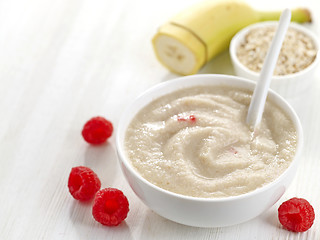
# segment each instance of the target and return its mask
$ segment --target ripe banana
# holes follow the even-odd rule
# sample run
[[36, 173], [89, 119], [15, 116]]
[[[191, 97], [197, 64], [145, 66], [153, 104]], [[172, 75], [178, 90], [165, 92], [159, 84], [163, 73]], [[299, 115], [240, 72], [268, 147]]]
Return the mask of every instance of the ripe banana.
[[[155, 53], [159, 61], [171, 71], [183, 75], [195, 74], [200, 68], [216, 55], [227, 49], [232, 38], [239, 30], [253, 23], [270, 20], [278, 20], [282, 11], [272, 12], [265, 12], [255, 10], [245, 3], [237, 0], [208, 0], [200, 3], [182, 12], [160, 27], [157, 32], [152, 41]], [[301, 22], [311, 22], [310, 12], [305, 9], [300, 8], [292, 10], [292, 21]]]

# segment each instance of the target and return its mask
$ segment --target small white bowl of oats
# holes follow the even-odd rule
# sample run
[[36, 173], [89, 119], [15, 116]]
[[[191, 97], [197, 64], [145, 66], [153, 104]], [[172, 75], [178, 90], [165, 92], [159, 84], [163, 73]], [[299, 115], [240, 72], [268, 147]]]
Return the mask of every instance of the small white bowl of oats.
[[[291, 97], [307, 89], [311, 85], [314, 78], [314, 74], [319, 61], [319, 41], [316, 35], [304, 26], [291, 22], [281, 49], [270, 87], [284, 97]], [[264, 22], [253, 24], [239, 31], [232, 39], [229, 50], [232, 62], [236, 75], [257, 81], [265, 58], [278, 24], [277, 20], [271, 22]]]

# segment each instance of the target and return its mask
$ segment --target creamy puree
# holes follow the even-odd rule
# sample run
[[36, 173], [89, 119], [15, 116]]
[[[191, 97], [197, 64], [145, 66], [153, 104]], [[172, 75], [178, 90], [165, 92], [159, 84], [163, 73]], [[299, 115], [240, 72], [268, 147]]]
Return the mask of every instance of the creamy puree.
[[157, 99], [142, 109], [133, 119], [126, 132], [125, 143], [126, 153], [135, 169], [148, 181], [164, 189], [180, 194], [197, 197], [214, 198], [233, 196], [247, 193], [275, 180], [290, 164], [294, 156], [297, 142], [296, 130], [293, 123], [289, 118], [280, 108], [270, 101], [266, 103], [264, 115], [261, 123], [254, 134], [245, 122], [251, 95], [249, 91], [222, 86], [217, 87], [199, 87], [183, 89]]

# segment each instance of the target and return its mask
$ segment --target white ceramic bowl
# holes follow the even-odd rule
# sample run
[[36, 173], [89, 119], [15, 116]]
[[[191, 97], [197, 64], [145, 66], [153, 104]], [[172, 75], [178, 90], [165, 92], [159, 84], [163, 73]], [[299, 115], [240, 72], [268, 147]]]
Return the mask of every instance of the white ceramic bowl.
[[268, 97], [280, 106], [288, 115], [293, 121], [297, 131], [298, 142], [297, 147], [296, 154], [289, 168], [273, 182], [261, 188], [243, 195], [215, 199], [201, 198], [186, 196], [167, 191], [152, 184], [140, 176], [140, 174], [134, 169], [126, 155], [124, 148], [124, 142], [126, 130], [132, 119], [138, 112], [142, 108], [155, 99], [182, 88], [202, 85], [211, 86], [224, 85], [238, 87], [253, 90], [255, 86], [254, 82], [239, 77], [224, 75], [207, 75], [206, 74], [183, 77], [165, 82], [155, 86], [138, 97], [124, 112], [120, 120], [117, 132], [116, 141], [118, 155], [121, 168], [129, 184], [138, 197], [152, 210], [162, 216], [173, 221], [190, 226], [203, 227], [218, 227], [232, 225], [240, 223], [256, 217], [274, 204], [283, 194], [293, 178], [297, 168], [299, 156], [301, 152], [303, 139], [301, 124], [295, 112], [281, 96], [280, 96], [270, 89]]
[[[317, 51], [317, 55], [313, 63], [306, 68], [296, 73], [280, 76], [273, 76], [271, 84], [271, 88], [280, 94], [285, 97], [291, 97], [296, 95], [308, 88], [312, 83], [314, 79], [314, 74], [320, 58], [319, 53], [319, 49], [320, 45], [317, 36], [305, 27], [301, 25], [294, 23], [290, 23], [290, 28], [293, 28], [301, 32], [310, 37], [313, 41], [316, 47]], [[241, 63], [237, 57], [236, 51], [240, 43], [243, 42], [244, 37], [253, 29], [268, 26], [277, 26], [278, 22], [276, 21], [270, 21], [268, 22], [262, 22], [250, 25], [237, 33], [233, 38], [230, 44], [229, 50], [231, 59], [236, 75], [242, 77], [257, 81], [259, 77], [258, 73], [251, 70]]]

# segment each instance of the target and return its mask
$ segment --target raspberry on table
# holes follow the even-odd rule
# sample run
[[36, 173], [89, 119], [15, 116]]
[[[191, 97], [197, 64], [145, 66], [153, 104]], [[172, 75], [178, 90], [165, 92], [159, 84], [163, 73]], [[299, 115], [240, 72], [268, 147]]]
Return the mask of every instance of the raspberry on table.
[[89, 121], [88, 120], [85, 124], [82, 131], [82, 135], [85, 140], [86, 141], [91, 144], [101, 144], [105, 142], [112, 134], [113, 130], [113, 126], [111, 122], [104, 118], [99, 116], [91, 118]]
[[121, 190], [114, 188], [105, 188], [98, 191], [95, 197], [94, 203], [93, 205], [92, 212], [94, 219], [104, 225], [111, 226], [117, 226], [126, 218], [129, 211], [129, 205], [128, 201], [126, 197]]
[[283, 226], [286, 229], [290, 231], [297, 232], [303, 232], [309, 229], [313, 224], [315, 217], [314, 209], [313, 208], [308, 201], [302, 198], [292, 198], [282, 203], [278, 209], [278, 217], [280, 222]]
[[96, 173], [89, 168], [84, 166], [73, 167], [72, 169], [69, 176], [68, 183], [68, 187], [71, 194], [75, 199], [82, 201], [84, 201], [92, 199], [101, 186], [101, 182]]

